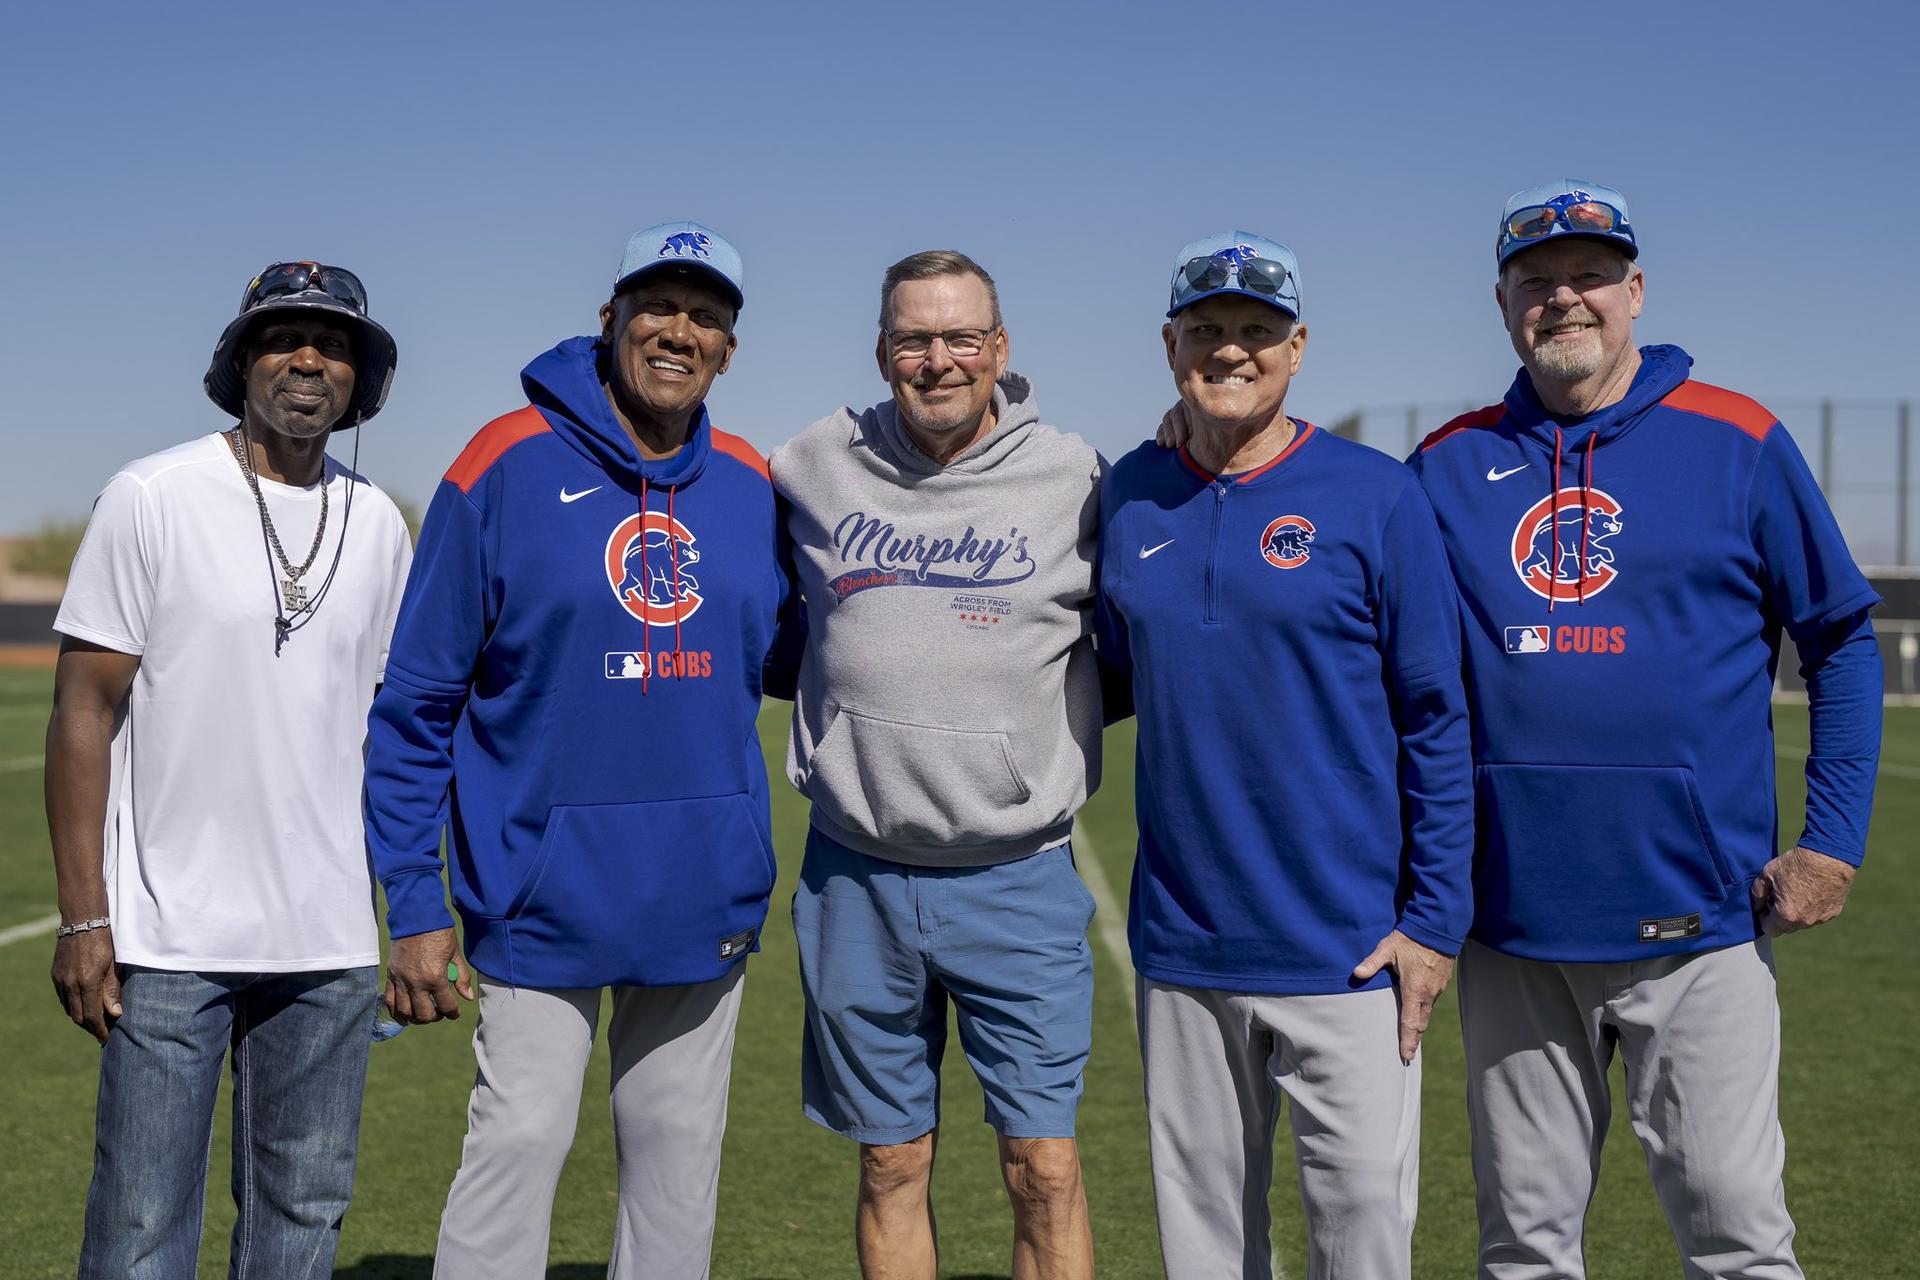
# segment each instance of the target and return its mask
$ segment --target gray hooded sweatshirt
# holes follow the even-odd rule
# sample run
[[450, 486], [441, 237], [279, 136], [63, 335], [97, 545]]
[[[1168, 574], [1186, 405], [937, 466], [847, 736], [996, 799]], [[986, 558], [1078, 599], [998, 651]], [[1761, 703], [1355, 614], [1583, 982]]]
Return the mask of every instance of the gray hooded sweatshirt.
[[1009, 374], [995, 387], [996, 428], [944, 468], [919, 450], [902, 427], [891, 399], [858, 415], [845, 408], [814, 424], [772, 455], [771, 470], [795, 553], [809, 624], [788, 754], [788, 778], [812, 803], [812, 825], [825, 836], [872, 857], [925, 866], [978, 866], [1014, 860], [1066, 842], [1074, 815], [1099, 783], [1102, 711], [1091, 624], [1101, 458], [1079, 438], [1039, 424], [1029, 382]]

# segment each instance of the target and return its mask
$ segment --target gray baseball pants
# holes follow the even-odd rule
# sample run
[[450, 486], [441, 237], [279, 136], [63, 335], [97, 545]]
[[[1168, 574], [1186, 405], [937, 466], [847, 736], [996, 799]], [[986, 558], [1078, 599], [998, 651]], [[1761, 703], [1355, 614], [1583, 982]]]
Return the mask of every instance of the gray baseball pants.
[[1283, 1097], [1289, 1102], [1307, 1228], [1310, 1276], [1317, 1280], [1403, 1280], [1411, 1275], [1411, 1238], [1417, 1200], [1421, 1059], [1406, 1067], [1398, 1057], [1398, 1002], [1392, 989], [1325, 995], [1259, 995], [1175, 986], [1140, 978], [1138, 1004], [1156, 1210], [1164, 1267], [1169, 1280], [1272, 1279], [1269, 1207], [1275, 1129]]
[[[733, 1041], [744, 976], [744, 963], [720, 980], [686, 987], [614, 987], [608, 1036], [612, 1060], [611, 1104], [618, 1162], [618, 1206], [609, 1280], [708, 1276]], [[476, 1080], [469, 1106], [469, 1128], [440, 1228], [434, 1274], [438, 1280], [537, 1280], [545, 1275], [552, 1208], [560, 1174], [574, 1137], [585, 1069], [597, 1029], [602, 989], [513, 988], [482, 976], [480, 982]]]
[[1716, 950], [1619, 964], [1540, 962], [1511, 957], [1469, 941], [1460, 958], [1458, 976], [1480, 1231], [1480, 1276], [1495, 1280], [1583, 1280], [1583, 1222], [1596, 1182], [1612, 1105], [1607, 1072], [1617, 1050], [1624, 1063], [1629, 1115], [1689, 1280], [1801, 1280], [1782, 1181], [1785, 1146], [1776, 1111], [1780, 1029], [1770, 940]]

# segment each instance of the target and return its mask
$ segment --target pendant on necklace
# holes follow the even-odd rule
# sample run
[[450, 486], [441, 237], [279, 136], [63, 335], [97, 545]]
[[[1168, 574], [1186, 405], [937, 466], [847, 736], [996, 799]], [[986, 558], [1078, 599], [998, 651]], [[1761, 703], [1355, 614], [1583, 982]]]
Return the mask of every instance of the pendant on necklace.
[[290, 580], [283, 580], [280, 585], [284, 606], [289, 612], [297, 612], [306, 608], [308, 603], [307, 589], [304, 585]]

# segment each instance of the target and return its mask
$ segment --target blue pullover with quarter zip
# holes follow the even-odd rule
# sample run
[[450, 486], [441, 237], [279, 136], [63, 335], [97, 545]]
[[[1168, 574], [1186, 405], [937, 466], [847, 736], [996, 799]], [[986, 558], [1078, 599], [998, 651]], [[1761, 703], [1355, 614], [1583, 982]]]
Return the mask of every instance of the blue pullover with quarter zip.
[[614, 415], [602, 386], [606, 347], [587, 337], [569, 339], [527, 365], [521, 380], [531, 405], [485, 425], [450, 468], [427, 512], [370, 727], [364, 803], [371, 859], [387, 896], [390, 933], [399, 938], [449, 926], [439, 859], [444, 828], [467, 953], [481, 972], [510, 983], [550, 988], [692, 984], [720, 977], [754, 947], [775, 878], [766, 772], [756, 728], [765, 663], [782, 623], [796, 624], [791, 579], [777, 552], [775, 504], [764, 461], [748, 443], [713, 428], [702, 405], [685, 444], [672, 458], [645, 461]]
[[1852, 561], [1831, 512], [1790, 436], [1770, 412], [1742, 395], [1688, 379], [1692, 360], [1676, 346], [1650, 346], [1623, 400], [1583, 418], [1555, 418], [1522, 369], [1502, 403], [1461, 417], [1428, 438], [1411, 461], [1435, 509], [1462, 600], [1478, 796], [1475, 939], [1511, 955], [1547, 961], [1619, 962], [1728, 946], [1758, 936], [1749, 889], [1778, 846], [1771, 694], [1783, 630], [1795, 640], [1808, 682], [1812, 734], [1804, 847], [1857, 865], [1863, 858], [1877, 760], [1883, 677], [1867, 611], [1878, 599]]
[[1171, 985], [1276, 994], [1328, 994], [1390, 985], [1386, 969], [1362, 985], [1350, 973], [1392, 929], [1445, 954], [1457, 953], [1470, 924], [1471, 766], [1460, 667], [1458, 607], [1427, 497], [1402, 463], [1299, 422], [1293, 442], [1265, 466], [1236, 475], [1210, 475], [1187, 453], [1145, 444], [1113, 466], [1103, 490], [1098, 636], [1102, 659], [1130, 684], [1138, 720], [1136, 794], [1139, 835], [1128, 930], [1136, 970]]

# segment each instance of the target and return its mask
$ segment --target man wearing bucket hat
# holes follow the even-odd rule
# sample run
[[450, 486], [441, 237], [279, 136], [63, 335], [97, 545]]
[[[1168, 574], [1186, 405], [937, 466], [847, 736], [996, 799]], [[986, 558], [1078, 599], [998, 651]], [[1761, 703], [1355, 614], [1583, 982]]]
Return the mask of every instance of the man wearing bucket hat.
[[48, 737], [46, 791], [61, 911], [52, 980], [71, 1018], [102, 1041], [94, 1178], [86, 1201], [82, 1277], [159, 1277], [192, 1273], [199, 1250], [209, 1137], [224, 1056], [231, 1052], [235, 1090], [233, 1274], [244, 1278], [327, 1276], [351, 1192], [379, 946], [358, 811], [366, 712], [381, 675], [411, 551], [403, 518], [382, 492], [325, 453], [329, 432], [362, 425], [381, 409], [396, 361], [393, 338], [367, 315], [366, 293], [353, 273], [311, 261], [272, 265], [247, 285], [239, 314], [220, 337], [204, 383], [211, 400], [239, 423], [126, 465], [98, 497], [55, 626], [63, 637]]
[[749, 444], [712, 426], [705, 397], [731, 360], [742, 293], [741, 257], [722, 236], [694, 222], [650, 226], [631, 237], [593, 335], [567, 339], [529, 363], [520, 379], [529, 404], [484, 426], [450, 467], [426, 515], [384, 686], [371, 715], [365, 808], [370, 855], [386, 893], [393, 945], [386, 999], [401, 1021], [429, 1022], [459, 1014], [444, 972], [457, 949], [440, 876], [444, 829], [467, 954], [479, 976], [478, 1068], [463, 1153], [442, 1220], [435, 1274], [463, 1279], [544, 1275], [553, 1198], [572, 1139], [603, 988], [611, 988], [612, 1109], [620, 1168], [612, 1277], [706, 1275], [733, 1040], [746, 957], [755, 948], [774, 878], [766, 772], [755, 728], [765, 662], [792, 600], [776, 549], [774, 500], [764, 461]]
[[1164, 340], [1188, 438], [1177, 450], [1148, 442], [1115, 464], [1103, 492], [1098, 630], [1102, 658], [1130, 679], [1138, 720], [1138, 857], [1130, 917], [1158, 1223], [1169, 1277], [1271, 1276], [1267, 1210], [1273, 1128], [1283, 1099], [1291, 1105], [1312, 1276], [1408, 1277], [1416, 1196], [1420, 1091], [1419, 1040], [1469, 925], [1471, 752], [1459, 666], [1457, 605], [1430, 505], [1406, 466], [1286, 414], [1285, 400], [1306, 348], [1297, 260], [1285, 245], [1241, 231], [1188, 244], [1176, 258]]
[[[1500, 216], [1496, 299], [1522, 368], [1501, 403], [1460, 417], [1428, 438], [1411, 461], [1435, 507], [1461, 595], [1479, 793], [1474, 926], [1459, 967], [1483, 1276], [1584, 1276], [1583, 1225], [1610, 1116], [1609, 1062], [1623, 1058], [1628, 1109], [1688, 1276], [1796, 1277], [1776, 1100], [1780, 1037], [1771, 938], [1837, 916], [1863, 853], [1877, 762], [1882, 684], [1868, 610], [1875, 603], [1805, 462], [1775, 415], [1746, 397], [1690, 378], [1691, 358], [1676, 346], [1635, 347], [1631, 329], [1646, 296], [1636, 234], [1618, 190], [1568, 179], [1516, 193]], [[1804, 832], [1779, 856], [1770, 696], [1783, 630], [1793, 638], [1808, 682], [1811, 737]]]

